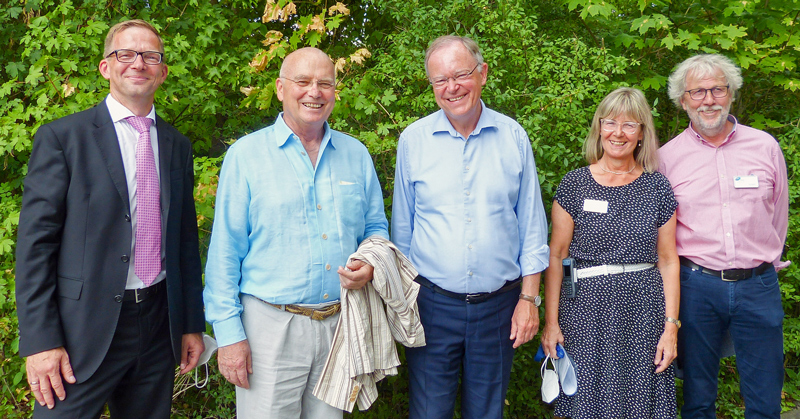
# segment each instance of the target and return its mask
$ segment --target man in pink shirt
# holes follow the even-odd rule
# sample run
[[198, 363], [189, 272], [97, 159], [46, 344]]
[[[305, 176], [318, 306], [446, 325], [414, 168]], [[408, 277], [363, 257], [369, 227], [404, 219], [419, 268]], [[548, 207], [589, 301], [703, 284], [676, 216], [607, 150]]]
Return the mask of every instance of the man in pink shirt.
[[676, 240], [681, 262], [681, 296], [680, 309], [683, 326], [679, 332], [678, 344], [679, 362], [684, 372], [684, 402], [681, 413], [683, 418], [714, 418], [722, 339], [729, 332], [734, 343], [746, 418], [779, 418], [783, 376], [783, 340], [781, 295], [776, 272], [790, 263], [780, 261], [788, 226], [788, 188], [786, 164], [778, 142], [768, 133], [740, 124], [728, 111], [742, 83], [741, 70], [729, 59], [717, 53], [692, 56], [679, 65], [669, 79], [669, 95], [676, 105], [686, 110], [691, 122], [688, 128], [660, 149], [660, 171], [670, 179], [678, 203]]

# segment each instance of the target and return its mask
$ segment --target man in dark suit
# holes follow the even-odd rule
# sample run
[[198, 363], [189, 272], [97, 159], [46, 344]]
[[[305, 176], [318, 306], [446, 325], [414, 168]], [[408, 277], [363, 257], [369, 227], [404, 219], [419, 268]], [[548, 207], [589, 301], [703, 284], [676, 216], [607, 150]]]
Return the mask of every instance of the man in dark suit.
[[35, 137], [26, 179], [18, 234], [16, 290], [20, 330], [20, 355], [25, 356], [28, 381], [38, 403], [33, 418], [98, 418], [107, 402], [113, 418], [169, 418], [175, 363], [184, 374], [194, 368], [204, 348], [201, 331], [205, 330], [196, 214], [193, 198], [193, 164], [190, 141], [154, 113], [154, 94], [169, 73], [163, 61], [163, 43], [155, 28], [139, 19], [119, 23], [109, 30], [99, 71], [110, 82], [110, 93], [100, 105], [40, 127]]

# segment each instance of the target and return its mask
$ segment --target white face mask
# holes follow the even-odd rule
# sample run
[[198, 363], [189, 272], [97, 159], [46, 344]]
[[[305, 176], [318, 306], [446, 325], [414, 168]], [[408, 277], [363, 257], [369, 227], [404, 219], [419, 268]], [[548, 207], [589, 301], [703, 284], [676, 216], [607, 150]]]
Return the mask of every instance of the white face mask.
[[[541, 389], [542, 399], [545, 403], [551, 403], [559, 396], [560, 390], [558, 372], [555, 364], [551, 358], [548, 355], [543, 362], [540, 370], [542, 377], [542, 385]], [[546, 368], [548, 360], [553, 367], [552, 370]]]
[[[208, 366], [207, 364], [211, 358], [218, 348], [217, 343], [215, 339], [209, 335], [204, 333], [203, 336], [203, 341], [205, 346], [205, 350], [200, 356], [198, 362], [198, 368], [195, 368], [195, 386], [198, 388], [203, 388], [207, 383], [209, 375]], [[199, 381], [197, 372], [201, 364], [205, 367], [205, 378], [201, 384]]]

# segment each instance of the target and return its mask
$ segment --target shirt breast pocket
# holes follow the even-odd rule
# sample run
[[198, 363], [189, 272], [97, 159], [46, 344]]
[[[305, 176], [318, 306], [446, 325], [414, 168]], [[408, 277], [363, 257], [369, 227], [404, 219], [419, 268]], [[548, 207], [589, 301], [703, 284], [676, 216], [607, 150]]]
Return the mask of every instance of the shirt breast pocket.
[[364, 186], [357, 182], [341, 180], [335, 185], [337, 192], [337, 208], [339, 212], [339, 216], [342, 223], [349, 228], [354, 228], [356, 232], [364, 229], [364, 216], [367, 212]]
[[[744, 187], [734, 188], [738, 196], [743, 199], [751, 202], [772, 201], [774, 189], [774, 179], [769, 172], [762, 170], [753, 170], [747, 175], [757, 177], [757, 187]], [[736, 177], [733, 184], [736, 186]]]

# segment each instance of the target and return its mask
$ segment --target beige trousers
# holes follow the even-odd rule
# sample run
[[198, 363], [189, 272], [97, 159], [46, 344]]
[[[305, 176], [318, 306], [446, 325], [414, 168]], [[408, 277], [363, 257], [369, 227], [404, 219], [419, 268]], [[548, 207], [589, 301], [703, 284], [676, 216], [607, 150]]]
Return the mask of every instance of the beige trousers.
[[250, 389], [236, 388], [237, 418], [242, 419], [342, 419], [342, 411], [326, 404], [312, 394], [314, 387], [322, 373], [330, 348], [338, 320], [339, 314], [321, 321], [312, 320], [308, 317], [289, 313], [268, 305], [249, 295], [242, 295], [243, 314], [242, 321], [252, 354], [253, 372], [249, 377]]

